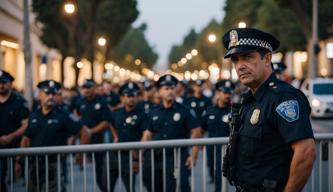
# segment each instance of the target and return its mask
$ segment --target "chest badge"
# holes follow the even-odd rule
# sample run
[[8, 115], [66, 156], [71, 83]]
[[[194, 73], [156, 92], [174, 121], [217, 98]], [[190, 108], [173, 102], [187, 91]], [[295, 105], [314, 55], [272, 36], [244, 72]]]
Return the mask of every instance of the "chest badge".
[[127, 117], [125, 121], [128, 125], [129, 124], [132, 122], [132, 117]]
[[251, 118], [250, 119], [251, 124], [253, 125], [257, 124], [259, 120], [260, 110], [261, 109], [255, 109], [252, 114]]
[[210, 115], [209, 118], [210, 119], [212, 120], [216, 118], [215, 117], [214, 115]]
[[152, 116], [154, 117], [152, 118], [154, 121], [158, 119], [160, 117], [156, 116]]
[[181, 117], [180, 113], [175, 113], [173, 117], [173, 119], [175, 122], [179, 121]]
[[101, 104], [100, 103], [96, 103], [94, 107], [97, 111], [98, 110], [101, 108]]
[[197, 102], [191, 102], [191, 107], [194, 108], [195, 108], [197, 104], [195, 103]]
[[222, 116], [222, 121], [225, 123], [229, 123], [229, 115], [226, 115]]

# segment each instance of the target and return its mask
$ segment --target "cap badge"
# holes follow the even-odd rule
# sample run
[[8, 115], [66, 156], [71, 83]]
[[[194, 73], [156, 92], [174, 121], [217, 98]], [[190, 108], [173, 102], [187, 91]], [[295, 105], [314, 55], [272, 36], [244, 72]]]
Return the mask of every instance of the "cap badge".
[[231, 85], [230, 81], [226, 81], [225, 86], [229, 88]]
[[252, 114], [251, 118], [250, 119], [251, 124], [253, 125], [257, 124], [259, 120], [260, 110], [261, 109], [255, 109]]
[[128, 85], [129, 90], [130, 89], [133, 89], [134, 86], [132, 82], [131, 81]]
[[55, 82], [53, 81], [49, 81], [49, 87], [54, 87], [55, 86]]
[[230, 39], [229, 48], [232, 47], [233, 47], [239, 44], [238, 34], [236, 30], [232, 30], [231, 32], [230, 30]]
[[175, 113], [173, 117], [173, 119], [175, 122], [179, 121], [181, 117], [180, 113]]
[[166, 76], [166, 81], [171, 81], [171, 76], [169, 75]]

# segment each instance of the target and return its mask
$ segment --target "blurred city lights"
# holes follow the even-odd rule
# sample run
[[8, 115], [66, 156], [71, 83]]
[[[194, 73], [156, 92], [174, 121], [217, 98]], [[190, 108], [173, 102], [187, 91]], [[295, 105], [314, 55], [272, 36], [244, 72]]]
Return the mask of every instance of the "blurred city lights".
[[106, 63], [105, 65], [105, 69], [108, 69], [106, 70], [111, 69], [114, 67], [112, 63]]
[[65, 2], [64, 9], [67, 14], [73, 14], [74, 13], [76, 8], [75, 9], [75, 5], [71, 2], [67, 2], [66, 4]]
[[81, 69], [82, 67], [83, 69], [84, 63], [80, 61], [76, 63], [77, 68]]
[[194, 56], [198, 55], [198, 51], [196, 49], [192, 49], [191, 53], [193, 57]]
[[217, 38], [216, 35], [212, 33], [208, 35], [208, 41], [211, 43], [217, 42], [216, 41]]
[[185, 57], [186, 57], [187, 61], [188, 60], [192, 59], [192, 54], [188, 53], [187, 53]]
[[141, 64], [141, 60], [139, 59], [135, 59], [134, 63], [136, 64], [134, 65], [140, 65]]
[[246, 23], [242, 21], [238, 23], [238, 28], [246, 28]]
[[101, 46], [105, 46], [106, 44], [106, 39], [103, 37], [99, 37], [97, 43], [98, 41], [98, 45]]
[[19, 44], [9, 41], [3, 40], [1, 40], [0, 43], [1, 46], [3, 46], [15, 49], [19, 48]]

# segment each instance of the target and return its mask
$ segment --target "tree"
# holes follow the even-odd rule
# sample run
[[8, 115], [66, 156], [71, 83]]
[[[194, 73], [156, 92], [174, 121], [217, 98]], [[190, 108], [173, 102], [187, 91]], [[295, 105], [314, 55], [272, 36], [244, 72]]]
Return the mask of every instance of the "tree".
[[[151, 68], [153, 67], [157, 60], [158, 56], [153, 50], [153, 49], [149, 44], [145, 37], [144, 33], [146, 29], [146, 24], [142, 24], [139, 28], [131, 28], [119, 43], [114, 49], [111, 54], [115, 61], [120, 64], [120, 66], [130, 70], [134, 70], [141, 71], [140, 69], [144, 67]], [[139, 59], [142, 63], [139, 65], [134, 65], [135, 59]]]
[[[108, 50], [117, 44], [126, 32], [131, 24], [137, 17], [138, 13], [135, 0], [93, 0], [89, 1], [83, 0], [79, 0], [75, 1], [77, 10], [73, 16], [64, 15], [62, 10], [63, 2], [56, 0], [50, 0], [46, 1], [42, 0], [34, 0], [32, 6], [33, 6], [33, 10], [36, 14], [36, 20], [40, 23], [42, 33], [41, 38], [45, 45], [57, 49], [62, 54], [63, 58], [69, 55], [73, 56], [75, 60], [73, 67], [76, 73], [75, 80], [77, 85], [80, 70], [75, 64], [85, 56], [90, 62], [92, 75], [94, 70], [93, 65], [95, 58], [96, 49], [95, 44], [95, 40], [102, 34], [108, 37], [109, 43], [107, 44]], [[109, 50], [106, 53], [106, 58], [108, 58]]]

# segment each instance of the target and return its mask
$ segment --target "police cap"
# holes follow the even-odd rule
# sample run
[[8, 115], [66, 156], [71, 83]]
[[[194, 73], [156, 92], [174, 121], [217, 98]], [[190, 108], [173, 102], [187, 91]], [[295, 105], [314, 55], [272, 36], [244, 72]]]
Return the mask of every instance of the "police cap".
[[199, 80], [195, 80], [194, 83], [195, 85], [202, 86], [203, 85], [205, 81], [201, 79], [197, 79]]
[[278, 48], [280, 43], [274, 36], [268, 33], [252, 28], [237, 28], [231, 30], [224, 34], [223, 39], [223, 44], [227, 51], [226, 56], [225, 54], [224, 58], [228, 58], [233, 55], [235, 54], [244, 53], [251, 51], [260, 49], [272, 52]]
[[7, 72], [3, 70], [0, 69], [0, 81], [1, 83], [5, 83], [14, 81], [14, 77]]
[[82, 85], [82, 88], [90, 88], [96, 85], [95, 81], [92, 79], [85, 79]]
[[39, 82], [37, 86], [39, 89], [40, 90], [46, 93], [57, 93], [61, 88], [61, 84], [53, 80], [46, 80]]
[[168, 74], [161, 76], [157, 82], [157, 84], [156, 82], [158, 88], [162, 87], [163, 86], [171, 86], [173, 87], [177, 85], [178, 81], [178, 79], [172, 75]]
[[137, 96], [139, 94], [140, 88], [136, 83], [129, 81], [131, 82], [128, 82], [123, 85], [119, 88], [119, 93], [120, 95], [133, 96]]
[[220, 80], [220, 81], [216, 83], [215, 88], [215, 90], [224, 92], [225, 93], [231, 93], [234, 88], [234, 87], [233, 83], [229, 80]]
[[273, 63], [273, 69], [275, 73], [279, 74], [286, 70], [287, 67], [284, 63], [280, 62], [275, 62], [277, 63]]
[[152, 89], [154, 87], [154, 83], [153, 82], [149, 80], [145, 80], [143, 83], [144, 90], [148, 91]]

